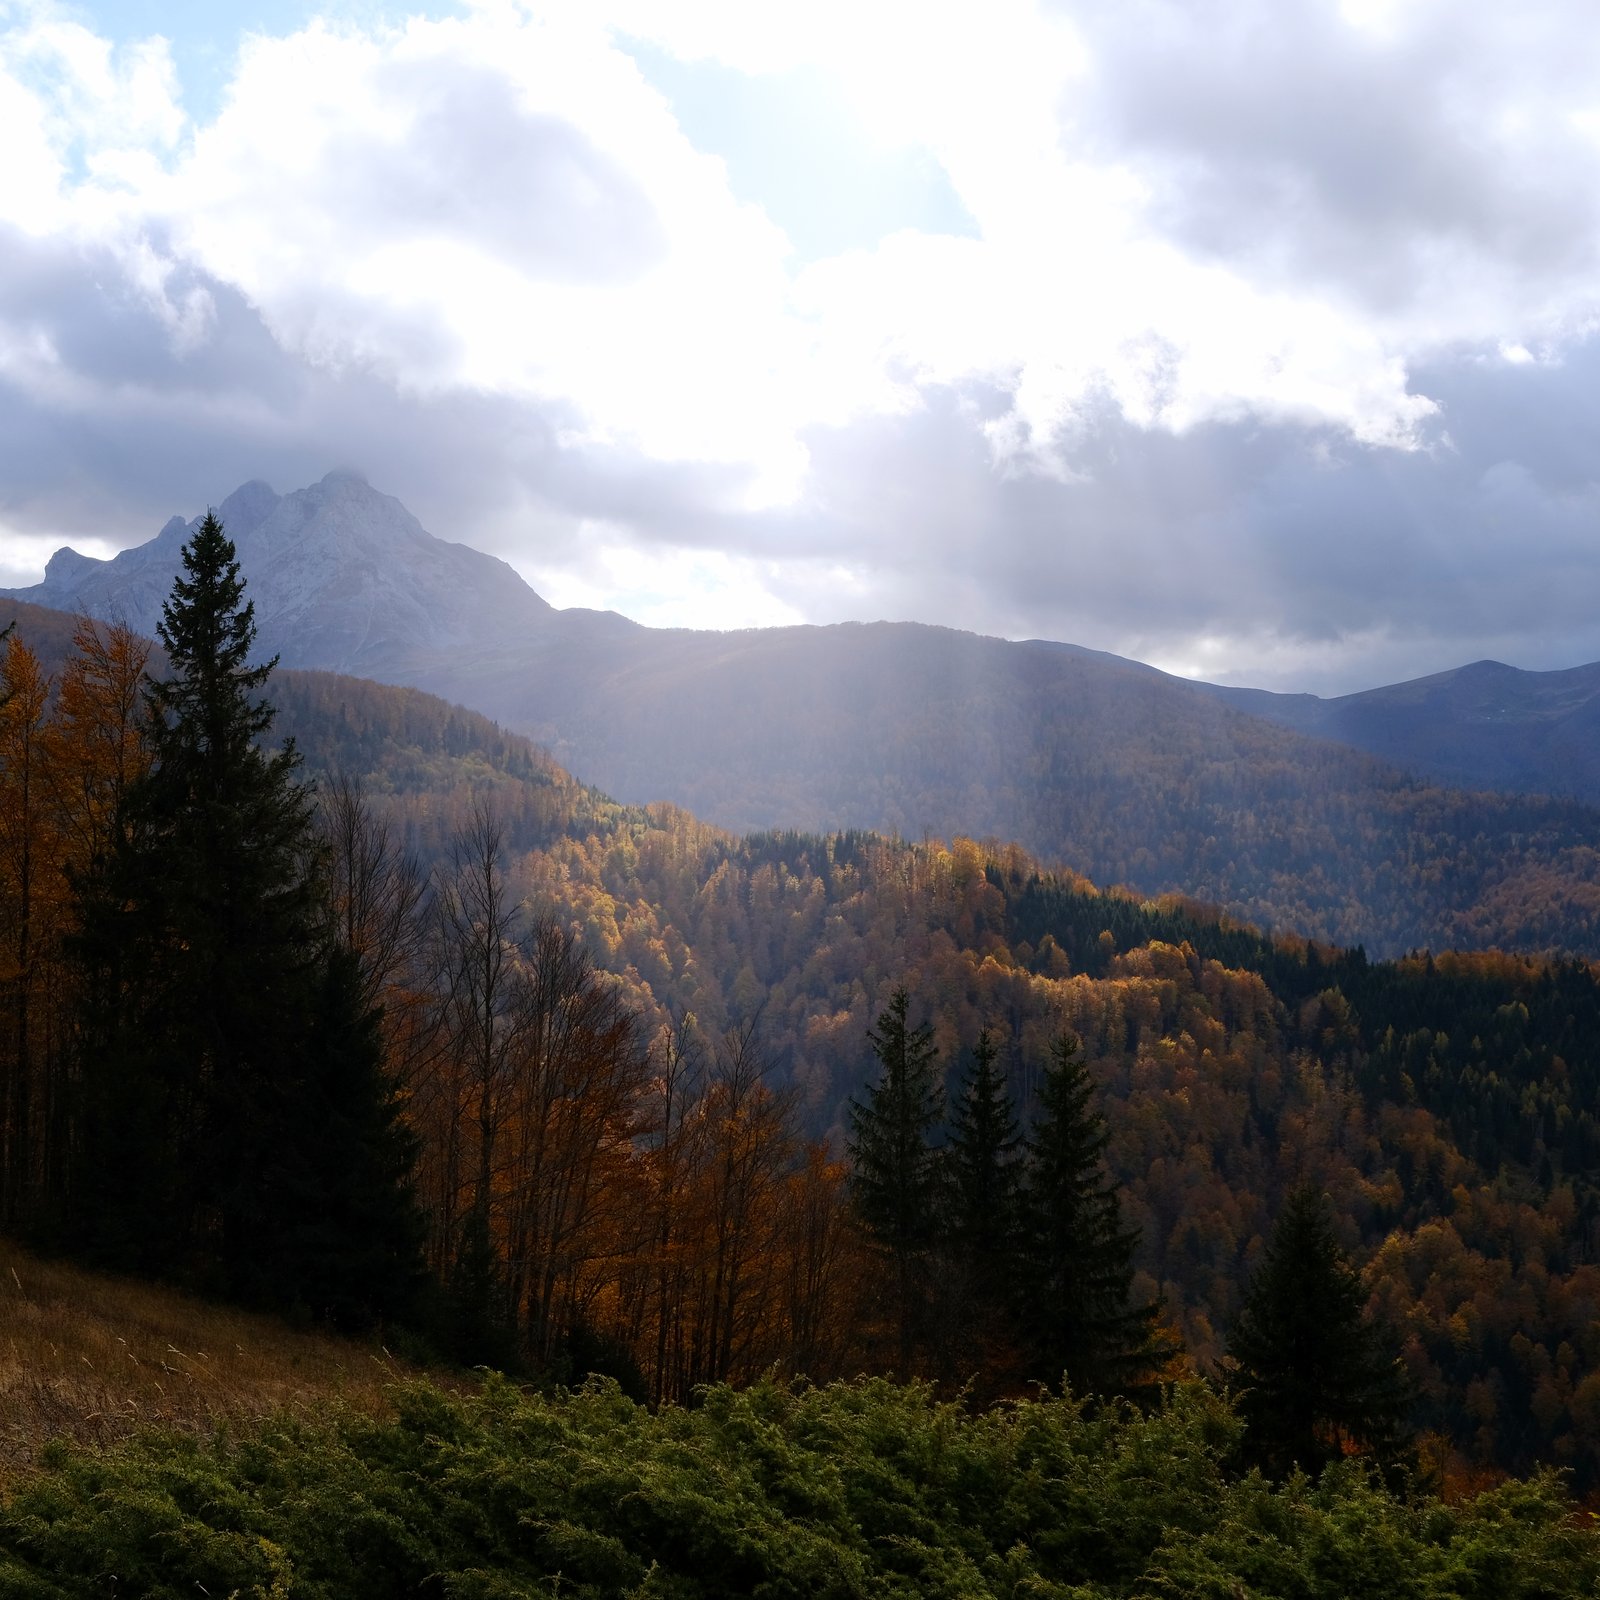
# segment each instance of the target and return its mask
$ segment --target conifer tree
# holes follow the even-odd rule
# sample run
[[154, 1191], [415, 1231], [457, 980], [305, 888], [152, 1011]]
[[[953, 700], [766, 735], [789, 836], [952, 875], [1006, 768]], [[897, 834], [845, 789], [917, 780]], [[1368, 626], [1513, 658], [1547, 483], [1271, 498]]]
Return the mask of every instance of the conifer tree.
[[910, 1027], [908, 992], [897, 988], [868, 1038], [882, 1073], [863, 1101], [850, 1103], [852, 1196], [855, 1212], [890, 1267], [888, 1284], [897, 1334], [901, 1376], [908, 1375], [927, 1300], [926, 1265], [940, 1228], [942, 1173], [930, 1138], [942, 1117], [942, 1092], [937, 1073], [937, 1053], [929, 1024]]
[[1038, 1112], [1027, 1138], [1015, 1271], [1016, 1318], [1032, 1377], [1049, 1383], [1064, 1380], [1078, 1393], [1127, 1393], [1140, 1387], [1163, 1357], [1156, 1335], [1156, 1305], [1131, 1303], [1131, 1287], [1137, 1232], [1122, 1225], [1118, 1192], [1105, 1172], [1102, 1159], [1108, 1136], [1094, 1101], [1095, 1091], [1074, 1037], [1064, 1033], [1054, 1041], [1040, 1087]]
[[261, 692], [276, 662], [250, 664], [256, 626], [231, 543], [214, 515], [208, 515], [183, 552], [184, 576], [177, 579], [157, 630], [171, 662], [171, 676], [149, 687], [153, 768], [134, 796], [134, 820], [143, 827], [139, 864], [156, 879], [159, 925], [174, 958], [166, 963], [167, 1006], [160, 1022], [168, 1047], [192, 1076], [199, 1104], [189, 1128], [191, 1169], [201, 1186], [194, 1224], [232, 1270], [254, 1272], [253, 1262], [269, 1252], [270, 1205], [263, 1163], [276, 1159], [263, 1132], [292, 1136], [270, 1091], [302, 1041], [316, 989], [318, 956], [325, 947], [310, 853], [314, 796], [297, 778], [299, 759], [291, 745], [270, 753], [261, 747], [275, 714]]
[[290, 1306], [345, 1329], [362, 1329], [380, 1320], [411, 1319], [421, 1308], [425, 1227], [410, 1186], [418, 1141], [399, 1118], [394, 1085], [385, 1069], [378, 1010], [363, 1001], [360, 962], [347, 946], [335, 945], [325, 951], [299, 1048], [263, 1086], [263, 1124], [280, 1136], [262, 1140], [261, 1181], [240, 1200], [261, 1210], [260, 1251], [233, 1266], [234, 1287], [243, 1299]]
[[957, 1100], [944, 1155], [947, 1216], [936, 1320], [943, 1359], [941, 1377], [987, 1385], [1002, 1385], [1011, 1374], [1015, 1353], [1009, 1312], [1018, 1213], [1020, 1133], [994, 1039], [986, 1027], [979, 1036]]
[[947, 1151], [953, 1236], [980, 1288], [995, 1292], [1004, 1281], [1014, 1242], [1019, 1169], [1015, 1159], [1022, 1140], [991, 1031], [984, 1028], [975, 1044], [972, 1067], [963, 1085], [952, 1124]]
[[[237, 1296], [281, 1305], [326, 1299], [313, 1280], [339, 1276], [303, 1233], [308, 1215], [364, 1212], [380, 1233], [406, 1233], [406, 1147], [387, 1133], [395, 1114], [371, 1057], [373, 1035], [357, 982], [330, 969], [336, 948], [317, 870], [312, 790], [299, 780], [295, 749], [263, 750], [275, 713], [261, 692], [275, 662], [252, 664], [255, 624], [231, 543], [212, 514], [190, 539], [159, 629], [171, 676], [147, 686], [145, 734], [152, 763], [123, 793], [108, 852], [80, 879], [78, 961], [83, 978], [81, 1154], [72, 1199], [76, 1235], [91, 1251], [119, 1266], [175, 1274]], [[372, 1299], [384, 1301], [412, 1276], [409, 1266]], [[369, 1214], [387, 1205], [403, 1214], [390, 1227]], [[337, 1190], [351, 1181], [368, 1188], [360, 1204]]]
[[474, 1205], [461, 1224], [461, 1237], [450, 1271], [443, 1306], [442, 1342], [446, 1354], [463, 1365], [489, 1367], [508, 1373], [520, 1371], [524, 1365], [515, 1328], [506, 1308], [507, 1291], [485, 1208]]
[[1380, 1329], [1365, 1318], [1366, 1292], [1335, 1236], [1326, 1195], [1307, 1185], [1288, 1196], [1228, 1340], [1249, 1459], [1271, 1474], [1282, 1475], [1297, 1465], [1313, 1476], [1326, 1463], [1354, 1450], [1369, 1453], [1387, 1465], [1402, 1459], [1402, 1421], [1410, 1396], [1403, 1369]]

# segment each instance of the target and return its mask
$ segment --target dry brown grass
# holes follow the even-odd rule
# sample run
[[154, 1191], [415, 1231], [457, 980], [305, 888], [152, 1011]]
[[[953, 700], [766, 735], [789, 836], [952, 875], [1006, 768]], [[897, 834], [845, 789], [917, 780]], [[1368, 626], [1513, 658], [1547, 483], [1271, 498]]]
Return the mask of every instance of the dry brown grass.
[[294, 1329], [270, 1318], [221, 1307], [145, 1282], [109, 1277], [33, 1257], [0, 1240], [0, 1481], [30, 1466], [43, 1444], [59, 1437], [103, 1445], [146, 1425], [210, 1435], [222, 1424], [258, 1418], [286, 1408], [313, 1416], [335, 1401], [377, 1413], [386, 1410], [390, 1386], [417, 1373], [376, 1346]]

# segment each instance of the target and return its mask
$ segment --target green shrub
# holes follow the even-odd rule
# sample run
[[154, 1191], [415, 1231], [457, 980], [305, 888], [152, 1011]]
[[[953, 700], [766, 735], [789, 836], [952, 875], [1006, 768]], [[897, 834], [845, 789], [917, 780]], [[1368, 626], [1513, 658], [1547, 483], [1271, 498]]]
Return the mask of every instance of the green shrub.
[[275, 1596], [288, 1600], [367, 1600], [412, 1595], [487, 1600], [529, 1595], [644, 1600], [977, 1597], [1083, 1600], [1093, 1596], [1429, 1597], [1486, 1600], [1593, 1594], [1600, 1552], [1552, 1478], [1504, 1486], [1462, 1507], [1397, 1499], [1356, 1462], [1336, 1463], [1315, 1483], [1297, 1475], [1281, 1485], [1231, 1474], [1239, 1426], [1217, 1397], [1199, 1386], [1177, 1388], [1152, 1411], [1091, 1415], [1072, 1400], [1044, 1398], [973, 1414], [923, 1388], [877, 1380], [815, 1388], [764, 1383], [742, 1392], [713, 1387], [695, 1408], [647, 1412], [609, 1383], [544, 1398], [495, 1380], [465, 1399], [420, 1384], [397, 1390], [391, 1421], [345, 1412], [316, 1425], [286, 1418], [211, 1445], [151, 1434], [104, 1452], [59, 1449], [0, 1506], [0, 1596]]

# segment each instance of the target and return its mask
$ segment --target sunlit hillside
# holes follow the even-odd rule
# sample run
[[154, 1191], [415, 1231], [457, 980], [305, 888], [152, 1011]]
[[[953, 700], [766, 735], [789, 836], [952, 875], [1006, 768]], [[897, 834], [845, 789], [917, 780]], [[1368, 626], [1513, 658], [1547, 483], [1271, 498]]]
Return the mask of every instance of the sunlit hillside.
[[[622, 808], [583, 788], [492, 725], [424, 697], [314, 674], [285, 674], [278, 698], [315, 761], [336, 763], [343, 724], [360, 729], [376, 800], [435, 861], [484, 795], [506, 819], [506, 886], [528, 909], [563, 919], [655, 1030], [691, 1014], [706, 1037], [755, 1023], [775, 1082], [789, 1084], [800, 1123], [842, 1149], [849, 1106], [872, 1072], [866, 1034], [894, 986], [904, 983], [933, 1029], [948, 1097], [956, 1094], [981, 1027], [1000, 1029], [1011, 1087], [1027, 1109], [1054, 1029], [1074, 1030], [1107, 1097], [1111, 1161], [1140, 1234], [1141, 1289], [1161, 1293], [1194, 1361], [1212, 1365], [1283, 1194], [1310, 1176], [1332, 1194], [1376, 1300], [1402, 1335], [1428, 1423], [1454, 1442], [1461, 1467], [1559, 1459], [1587, 1482], [1600, 1475], [1600, 1345], [1588, 1308], [1600, 1293], [1600, 1121], [1600, 976], [1589, 964], [1460, 954], [1385, 963], [1285, 934], [1271, 939], [1192, 899], [1145, 900], [1043, 870], [1021, 851], [962, 840], [903, 843], [863, 834], [730, 836], [672, 807]], [[600, 1288], [596, 1307], [614, 1306], [619, 1336], [633, 1313]], [[428, 775], [413, 789], [392, 774]]]

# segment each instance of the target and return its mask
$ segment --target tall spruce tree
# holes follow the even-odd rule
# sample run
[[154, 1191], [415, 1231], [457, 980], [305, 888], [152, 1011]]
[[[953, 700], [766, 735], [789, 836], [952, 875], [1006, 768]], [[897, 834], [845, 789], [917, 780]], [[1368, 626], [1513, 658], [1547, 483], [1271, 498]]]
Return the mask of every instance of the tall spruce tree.
[[904, 988], [897, 989], [867, 1038], [882, 1070], [863, 1102], [850, 1102], [851, 1197], [857, 1215], [890, 1268], [885, 1287], [891, 1297], [901, 1376], [908, 1376], [926, 1316], [929, 1292], [927, 1264], [939, 1232], [943, 1176], [931, 1138], [942, 1117], [942, 1092], [930, 1025], [909, 1026], [909, 996]]
[[1122, 1225], [1118, 1193], [1102, 1165], [1108, 1134], [1095, 1104], [1095, 1089], [1073, 1037], [1064, 1033], [1054, 1041], [1040, 1087], [1038, 1111], [1027, 1137], [1013, 1285], [1016, 1322], [1032, 1377], [1051, 1384], [1064, 1379], [1076, 1393], [1130, 1393], [1147, 1383], [1164, 1354], [1156, 1334], [1157, 1305], [1132, 1303], [1131, 1288], [1137, 1232]]
[[977, 1288], [990, 1299], [1009, 1278], [1009, 1261], [1014, 1245], [1021, 1137], [996, 1045], [987, 1027], [979, 1035], [952, 1121], [947, 1156], [950, 1184], [951, 1232]]
[[1402, 1422], [1409, 1403], [1409, 1387], [1396, 1352], [1365, 1315], [1366, 1292], [1336, 1238], [1326, 1195], [1307, 1185], [1289, 1194], [1228, 1339], [1248, 1459], [1270, 1474], [1283, 1475], [1297, 1465], [1313, 1476], [1328, 1462], [1350, 1452], [1368, 1453], [1386, 1466], [1404, 1463]]
[[418, 1142], [399, 1117], [394, 1085], [385, 1068], [378, 1010], [363, 1001], [361, 967], [355, 953], [342, 944], [326, 947], [298, 1048], [261, 1088], [262, 1130], [276, 1136], [260, 1139], [260, 1182], [239, 1198], [256, 1210], [258, 1249], [230, 1264], [233, 1292], [250, 1301], [293, 1308], [343, 1328], [362, 1329], [379, 1320], [408, 1320], [422, 1309], [424, 1222], [410, 1187]]
[[[328, 1284], [366, 1282], [362, 1272], [329, 1265], [326, 1229], [311, 1246], [308, 1220], [362, 1217], [405, 1256], [408, 1157], [373, 1052], [376, 1040], [354, 977], [333, 966], [336, 947], [318, 876], [311, 789], [298, 778], [299, 758], [290, 744], [272, 753], [261, 747], [275, 714], [261, 692], [275, 663], [251, 664], [255, 625], [232, 545], [212, 514], [190, 539], [159, 628], [171, 674], [146, 689], [150, 771], [126, 790], [108, 853], [79, 884], [84, 1009], [81, 1041], [82, 1135], [72, 1202], [76, 1234], [90, 1250], [120, 1266], [173, 1274], [252, 1301], [333, 1311]], [[369, 1315], [382, 1314], [415, 1275], [415, 1244], [384, 1287], [362, 1290]], [[375, 1220], [387, 1207], [397, 1210], [392, 1226]]]
[[943, 1360], [940, 1375], [969, 1382], [977, 1394], [998, 1393], [1014, 1374], [1015, 1342], [1011, 1330], [1010, 1299], [1017, 1230], [1021, 1135], [994, 1039], [987, 1027], [981, 1031], [957, 1098], [944, 1151], [947, 1217], [936, 1319]]

